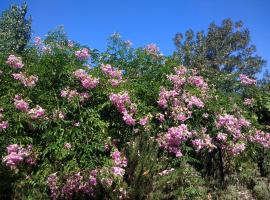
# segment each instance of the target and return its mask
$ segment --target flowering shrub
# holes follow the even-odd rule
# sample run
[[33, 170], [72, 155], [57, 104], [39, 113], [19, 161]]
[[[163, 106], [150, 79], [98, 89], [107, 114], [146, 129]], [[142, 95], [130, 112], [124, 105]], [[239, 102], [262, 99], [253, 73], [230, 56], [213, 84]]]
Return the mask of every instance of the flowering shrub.
[[143, 48], [133, 49], [130, 42], [120, 41], [119, 36], [113, 35], [115, 46], [101, 54], [68, 40], [53, 41], [51, 36], [43, 40], [37, 36], [33, 45], [21, 56], [0, 54], [1, 73], [0, 80], [3, 86], [0, 91], [0, 100], [1, 104], [0, 117], [1, 169], [9, 175], [2, 180], [9, 186], [9, 195], [26, 195], [22, 198], [35, 198], [33, 191], [52, 199], [148, 199], [156, 199], [160, 195], [167, 199], [175, 199], [181, 197], [185, 199], [206, 198], [206, 193], [200, 188], [207, 187], [206, 175], [225, 184], [225, 177], [235, 174], [240, 177], [243, 163], [251, 162], [255, 152], [267, 152], [270, 146], [270, 134], [257, 122], [255, 113], [257, 99], [254, 91], [258, 91], [256, 81], [243, 74], [230, 76], [233, 81], [232, 91], [224, 91], [213, 77], [208, 77], [209, 71], [180, 66], [173, 58], [162, 56], [157, 45], [151, 44]]

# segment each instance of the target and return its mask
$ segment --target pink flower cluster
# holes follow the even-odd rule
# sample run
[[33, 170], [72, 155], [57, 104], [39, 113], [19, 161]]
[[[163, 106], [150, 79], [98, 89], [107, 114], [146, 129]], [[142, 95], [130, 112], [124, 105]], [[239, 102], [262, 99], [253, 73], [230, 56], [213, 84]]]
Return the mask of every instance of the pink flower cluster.
[[77, 70], [73, 73], [76, 78], [79, 79], [82, 85], [85, 89], [92, 89], [96, 87], [99, 82], [99, 78], [94, 78], [90, 75], [88, 75], [86, 71], [82, 69], [79, 69]]
[[247, 106], [251, 106], [254, 102], [254, 99], [250, 98], [252, 99], [248, 98], [245, 98], [243, 104]]
[[0, 121], [0, 132], [8, 128], [9, 126], [9, 125], [8, 121]]
[[190, 99], [187, 99], [188, 107], [191, 108], [194, 106], [198, 107], [199, 108], [203, 108], [204, 107], [204, 103], [197, 97], [195, 96], [191, 96]]
[[[217, 136], [216, 137], [218, 144], [222, 149], [227, 150], [230, 154], [234, 156], [238, 155], [243, 151], [245, 150], [245, 142], [247, 138], [246, 138], [245, 134], [242, 133], [242, 128], [248, 127], [250, 126], [250, 122], [243, 118], [236, 118], [235, 116], [226, 114], [225, 115], [221, 115], [218, 117], [218, 121], [216, 123], [216, 127], [220, 129], [224, 129], [222, 130], [228, 133], [227, 134], [223, 132], [219, 132]], [[232, 141], [228, 140], [232, 139]]]
[[183, 122], [190, 118], [192, 113], [191, 109], [195, 106], [198, 108], [203, 108], [204, 104], [200, 98], [196, 96], [193, 96], [185, 91], [185, 85], [190, 84], [195, 86], [199, 88], [203, 95], [208, 88], [207, 84], [201, 76], [196, 76], [188, 77], [187, 69], [182, 66], [178, 66], [180, 67], [175, 68], [175, 73], [166, 77], [173, 83], [173, 90], [166, 90], [165, 88], [161, 88], [159, 95], [158, 101], [157, 102], [160, 107], [165, 109], [169, 107], [172, 113], [170, 113], [174, 119], [178, 121]]
[[101, 64], [101, 69], [104, 75], [105, 75], [110, 77], [109, 83], [110, 82], [113, 87], [115, 87], [119, 85], [122, 81], [122, 71], [120, 70], [113, 69], [112, 65], [106, 64], [107, 65]]
[[249, 137], [250, 141], [260, 144], [265, 148], [270, 148], [270, 133], [266, 133], [266, 132], [260, 130], [256, 130], [255, 134], [251, 136], [250, 135], [250, 139]]
[[245, 127], [249, 127], [250, 126], [250, 122], [243, 118], [236, 118], [235, 116], [226, 114], [224, 115], [220, 115], [216, 124], [217, 128], [223, 128], [227, 131], [233, 135], [235, 141], [236, 140], [243, 138], [243, 136], [241, 133], [241, 128]]
[[238, 155], [245, 150], [245, 144], [241, 142], [239, 143], [235, 143], [231, 145], [230, 144], [227, 148], [230, 154], [234, 156], [237, 156]]
[[240, 81], [243, 85], [252, 85], [256, 84], [256, 80], [248, 77], [248, 76], [244, 74], [241, 74], [239, 75]]
[[24, 112], [28, 112], [29, 108], [29, 103], [23, 99], [22, 98], [20, 95], [15, 95], [14, 102], [14, 104], [16, 108], [17, 109]]
[[47, 183], [49, 187], [50, 191], [50, 195], [52, 199], [52, 200], [56, 200], [58, 198], [59, 194], [59, 188], [57, 184], [58, 178], [56, 173], [52, 173], [54, 174], [50, 174], [47, 179]]
[[9, 125], [8, 121], [1, 120], [3, 119], [3, 116], [2, 111], [3, 113], [3, 108], [0, 108], [0, 132], [1, 132], [9, 127]]
[[25, 87], [34, 87], [36, 84], [38, 80], [38, 76], [30, 75], [28, 78], [24, 73], [20, 72], [21, 73], [13, 73], [12, 75], [15, 80], [19, 80]]
[[89, 197], [93, 196], [94, 194], [94, 188], [97, 184], [97, 174], [96, 170], [92, 170], [89, 174], [90, 175], [86, 178], [83, 177], [80, 172], [71, 174], [68, 177], [62, 186], [58, 183], [58, 179], [59, 179], [56, 174], [57, 173], [54, 173], [48, 176], [47, 181], [48, 186], [50, 190], [51, 196], [53, 200], [59, 199], [60, 197], [66, 199], [71, 199], [77, 194], [83, 194]]
[[24, 65], [22, 62], [22, 61], [21, 57], [17, 57], [14, 55], [9, 55], [8, 60], [6, 62], [7, 64], [14, 68], [19, 69], [23, 67]]
[[165, 117], [164, 114], [160, 113], [159, 113], [156, 115], [156, 119], [160, 122], [164, 122], [165, 121]]
[[188, 78], [188, 83], [202, 89], [207, 89], [208, 87], [208, 85], [204, 80], [202, 76], [192, 76]]
[[83, 60], [88, 59], [90, 55], [89, 54], [89, 50], [87, 48], [83, 48], [83, 49], [76, 51], [75, 50], [75, 55], [79, 60]]
[[38, 36], [37, 35], [34, 39], [34, 43], [36, 46], [40, 46], [42, 43], [42, 41], [40, 37]]
[[136, 111], [136, 105], [131, 103], [130, 97], [129, 96], [127, 92], [123, 92], [121, 93], [116, 94], [112, 93], [109, 97], [110, 101], [116, 106], [119, 112], [123, 114], [123, 119], [127, 125], [131, 126], [135, 125], [135, 120], [133, 117], [133, 116]]
[[41, 106], [37, 105], [35, 105], [37, 106], [33, 108], [28, 111], [28, 113], [32, 119], [37, 119], [43, 117], [45, 113], [45, 111]]
[[186, 125], [184, 124], [182, 124], [177, 127], [173, 127], [169, 128], [167, 133], [163, 136], [159, 138], [158, 137], [158, 142], [161, 148], [166, 149], [167, 151], [176, 155], [176, 157], [181, 157], [182, 155], [182, 153], [180, 147], [181, 143], [185, 141], [192, 136], [192, 133], [188, 131], [188, 129]]
[[41, 107], [38, 105], [35, 107], [31, 109], [29, 109], [29, 103], [23, 99], [20, 95], [15, 95], [14, 102], [14, 104], [16, 108], [17, 109], [24, 112], [27, 112], [29, 116], [33, 119], [37, 119], [43, 117], [45, 113], [45, 110]]
[[60, 110], [56, 109], [58, 110], [54, 110], [53, 113], [53, 117], [52, 115], [53, 119], [59, 120], [63, 120], [65, 117], [66, 116], [64, 112]]
[[139, 120], [139, 124], [143, 126], [146, 126], [149, 122], [149, 117], [147, 116], [145, 116]]
[[157, 102], [160, 107], [163, 108], [167, 108], [168, 106], [169, 100], [171, 99], [175, 100], [178, 94], [178, 92], [174, 90], [171, 90], [169, 91], [164, 88], [161, 88], [159, 95], [159, 98]]
[[76, 90], [73, 90], [68, 87], [64, 88], [66, 89], [61, 90], [60, 94], [61, 96], [61, 97], [65, 98], [69, 101], [71, 101], [75, 98], [78, 97], [81, 103], [82, 102], [87, 101], [90, 97], [88, 93], [84, 92], [80, 93]]
[[203, 134], [203, 135], [202, 139], [194, 139], [192, 142], [193, 146], [195, 147], [196, 151], [199, 151], [204, 148], [208, 149], [209, 153], [211, 151], [215, 148], [217, 147], [212, 143], [212, 138], [207, 134]]
[[121, 155], [121, 153], [116, 149], [111, 155], [111, 156], [113, 160], [113, 167], [111, 169], [112, 173], [116, 176], [120, 176], [122, 177], [125, 173], [125, 169], [123, 168], [127, 166], [127, 160], [125, 156]]
[[36, 164], [35, 163], [35, 159], [32, 154], [32, 146], [30, 145], [27, 146], [27, 148], [24, 148], [24, 147], [17, 144], [12, 144], [7, 147], [7, 155], [3, 158], [3, 162], [11, 169], [16, 169], [18, 165], [24, 162], [30, 165]]
[[154, 56], [155, 56], [159, 55], [159, 49], [156, 44], [152, 44], [154, 43], [146, 45], [145, 50], [147, 53], [148, 54]]

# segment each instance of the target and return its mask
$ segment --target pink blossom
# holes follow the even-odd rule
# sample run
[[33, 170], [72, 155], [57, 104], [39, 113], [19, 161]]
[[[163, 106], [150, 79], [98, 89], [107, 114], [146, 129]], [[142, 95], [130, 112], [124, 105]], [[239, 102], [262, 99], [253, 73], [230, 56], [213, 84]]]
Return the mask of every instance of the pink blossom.
[[191, 97], [188, 101], [188, 107], [190, 108], [194, 107], [192, 106], [194, 105], [199, 108], [203, 108], [204, 107], [204, 103], [197, 97], [195, 96], [191, 96]]
[[205, 84], [203, 77], [201, 76], [192, 76], [188, 78], [188, 83], [195, 86], [199, 88], [207, 88], [208, 86], [206, 82]]
[[29, 106], [28, 102], [27, 102], [22, 99], [16, 99], [15, 97], [14, 102], [14, 104], [16, 108], [17, 109], [21, 111], [27, 112], [29, 108]]
[[185, 75], [187, 73], [187, 69], [183, 66], [178, 66], [180, 67], [175, 67], [174, 69], [176, 74], [179, 75]]
[[40, 36], [39, 38], [38, 36], [34, 38], [34, 41], [36, 46], [40, 46], [42, 42]]
[[182, 155], [180, 148], [180, 144], [184, 141], [185, 141], [192, 135], [191, 132], [189, 132], [186, 125], [185, 124], [181, 124], [181, 125], [177, 127], [173, 127], [169, 128], [167, 133], [162, 137], [158, 140], [160, 147], [166, 149], [168, 152], [173, 153], [177, 156], [175, 157], [181, 157]]
[[131, 115], [126, 112], [124, 112], [123, 115], [123, 119], [127, 125], [132, 126], [136, 125], [135, 124], [135, 120]]
[[126, 167], [127, 165], [127, 160], [125, 156], [121, 155], [121, 153], [116, 149], [111, 155], [112, 158], [114, 162], [114, 166], [122, 167]]
[[219, 132], [216, 138], [218, 138], [216, 139], [222, 142], [225, 142], [227, 139], [227, 134]]
[[241, 74], [239, 75], [240, 81], [243, 85], [252, 85], [256, 84], [256, 80], [248, 77], [248, 76], [244, 74]]
[[0, 121], [0, 132], [3, 130], [7, 129], [9, 126], [9, 125], [8, 121]]
[[43, 117], [45, 113], [45, 110], [41, 107], [38, 105], [36, 107], [29, 110], [28, 113], [32, 119], [37, 119]]
[[21, 57], [17, 57], [14, 55], [9, 55], [8, 60], [5, 62], [12, 67], [17, 69], [21, 69], [24, 65], [22, 62], [22, 61]]
[[82, 86], [86, 89], [90, 89], [88, 88], [92, 89], [96, 87], [99, 82], [99, 79], [97, 78], [93, 78], [90, 76], [88, 76], [88, 77], [82, 80], [81, 79]]
[[111, 169], [113, 174], [116, 176], [121, 176], [122, 177], [125, 173], [125, 169], [124, 169], [120, 167], [112, 167], [112, 169]]
[[70, 143], [65, 143], [64, 146], [64, 148], [68, 150], [72, 148], [70, 147], [72, 147]]
[[75, 55], [78, 59], [83, 60], [87, 59], [90, 55], [89, 56], [89, 52], [87, 48], [84, 48], [75, 52]]
[[156, 117], [160, 122], [164, 122], [165, 120], [165, 118], [163, 114], [162, 113], [158, 113], [156, 116]]
[[248, 98], [245, 98], [243, 104], [247, 106], [251, 106], [254, 102], [254, 99], [250, 98], [252, 99]]
[[[29, 164], [35, 163], [33, 156], [31, 159], [31, 156], [32, 146], [30, 145], [29, 144], [27, 148], [25, 148], [16, 144], [12, 144], [7, 147], [7, 151], [8, 155], [7, 155], [3, 158], [3, 162], [7, 165], [6, 166], [10, 167], [10, 169], [16, 169], [18, 165], [24, 161]], [[33, 162], [29, 163], [30, 158]]]
[[23, 73], [13, 73], [12, 75], [15, 80], [19, 80], [24, 86], [29, 87], [34, 87], [36, 84], [38, 80], [38, 77], [33, 75], [32, 75], [28, 77]]
[[251, 139], [249, 140], [255, 143], [261, 144], [262, 146], [266, 148], [270, 148], [270, 133], [266, 133], [266, 132], [260, 130], [256, 130], [255, 133], [256, 134], [251, 135], [249, 139]]
[[245, 144], [243, 143], [235, 143], [237, 144], [233, 144], [233, 145], [229, 147], [229, 152], [233, 155], [235, 156], [238, 155], [245, 150]]
[[47, 179], [47, 183], [49, 187], [51, 195], [51, 198], [54, 200], [56, 200], [58, 196], [59, 190], [58, 186], [57, 185], [58, 178], [56, 174], [57, 173], [52, 173], [54, 174], [50, 174]]
[[147, 54], [156, 56], [157, 55], [159, 54], [159, 49], [156, 44], [148, 44], [145, 48], [145, 49], [147, 53]]
[[148, 116], [147, 116], [143, 117], [143, 118], [139, 120], [139, 124], [143, 126], [147, 125], [149, 121], [149, 120]]

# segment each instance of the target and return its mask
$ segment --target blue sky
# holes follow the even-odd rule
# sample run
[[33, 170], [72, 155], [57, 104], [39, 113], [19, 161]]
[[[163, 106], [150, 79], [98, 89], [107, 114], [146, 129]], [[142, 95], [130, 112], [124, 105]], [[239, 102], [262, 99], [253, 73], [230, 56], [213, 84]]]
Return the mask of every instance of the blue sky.
[[[257, 46], [257, 53], [270, 63], [270, 0], [169, 0], [165, 1], [161, 0], [94, 0], [78, 0], [74, 1], [70, 0], [1, 0], [0, 7], [0, 11], [7, 9], [10, 4], [20, 4], [27, 1], [29, 8], [29, 13], [33, 19], [33, 28], [34, 36], [44, 36], [49, 30], [53, 29], [59, 25], [64, 25], [66, 31], [71, 39], [83, 44], [87, 44], [92, 48], [96, 48], [100, 50], [104, 50], [108, 36], [115, 32], [119, 32], [123, 38], [131, 40], [135, 47], [144, 45], [150, 43], [156, 43], [164, 54], [171, 54], [174, 49], [172, 39], [177, 32], [184, 32], [191, 27], [194, 30], [206, 30], [209, 24], [213, 21], [219, 23], [225, 18], [231, 17], [234, 20], [242, 20], [251, 33], [252, 42]], [[269, 69], [270, 64], [267, 65]]]

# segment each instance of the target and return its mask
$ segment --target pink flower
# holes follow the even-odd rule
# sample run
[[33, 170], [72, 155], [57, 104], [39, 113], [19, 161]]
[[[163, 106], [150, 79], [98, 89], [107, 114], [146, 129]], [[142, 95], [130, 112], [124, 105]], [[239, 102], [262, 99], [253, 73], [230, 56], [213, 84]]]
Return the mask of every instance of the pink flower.
[[260, 144], [265, 148], [270, 148], [270, 133], [266, 133], [266, 132], [260, 130], [256, 130], [255, 134], [251, 136], [250, 137], [250, 141], [253, 142]]
[[234, 144], [230, 147], [229, 148], [230, 153], [235, 156], [238, 155], [245, 150], [245, 144], [243, 143], [238, 143]]
[[115, 87], [119, 85], [122, 81], [122, 71], [120, 70], [114, 69], [111, 65], [107, 64], [106, 65], [102, 64], [101, 65], [101, 70], [103, 73], [105, 75], [110, 77], [110, 80], [109, 81], [113, 87]]
[[32, 75], [28, 77], [23, 73], [13, 73], [12, 75], [15, 80], [19, 80], [24, 86], [29, 87], [34, 87], [36, 84], [38, 80], [38, 78], [39, 77], [35, 76]]
[[245, 98], [243, 104], [247, 106], [251, 106], [254, 102], [254, 99], [250, 98], [252, 99], [248, 98]]
[[38, 105], [36, 107], [29, 110], [28, 113], [32, 119], [35, 119], [43, 117], [45, 113], [45, 110], [41, 107]]
[[158, 139], [159, 146], [167, 150], [168, 152], [173, 153], [177, 156], [175, 157], [181, 157], [182, 155], [180, 148], [180, 144], [184, 141], [186, 141], [190, 136], [191, 138], [192, 133], [188, 131], [187, 127], [185, 124], [181, 124], [181, 125], [177, 127], [173, 127], [169, 128], [167, 133], [162, 137]]
[[182, 122], [186, 121], [187, 120], [187, 116], [185, 114], [181, 113], [177, 115], [177, 119]]
[[87, 59], [90, 55], [89, 56], [89, 52], [87, 48], [84, 48], [80, 50], [75, 52], [75, 55], [78, 59], [83, 60]]
[[162, 113], [158, 113], [156, 116], [157, 119], [161, 122], [165, 121], [165, 118], [163, 114]]
[[65, 143], [64, 146], [64, 148], [68, 150], [72, 148], [70, 147], [72, 147], [70, 143]]
[[22, 62], [22, 61], [21, 57], [17, 57], [14, 55], [9, 55], [8, 60], [6, 62], [7, 64], [14, 68], [19, 69], [23, 67], [24, 65]]
[[207, 88], [208, 86], [206, 82], [205, 84], [203, 77], [201, 76], [192, 76], [188, 78], [188, 83], [192, 85], [194, 85], [199, 88]]
[[129, 114], [125, 112], [123, 116], [123, 119], [127, 125], [132, 126], [136, 125], [135, 124], [135, 119], [133, 119], [133, 117]]
[[42, 42], [40, 37], [35, 37], [34, 40], [36, 46], [40, 46]]
[[195, 96], [191, 96], [191, 97], [188, 101], [188, 107], [190, 108], [194, 107], [192, 106], [194, 105], [199, 108], [203, 108], [204, 107], [204, 103], [197, 97]]
[[159, 49], [156, 44], [148, 44], [145, 48], [145, 49], [147, 53], [147, 54], [154, 55], [158, 55], [159, 53]]
[[34, 160], [35, 161], [33, 157], [31, 157], [32, 146], [30, 145], [29, 144], [27, 148], [23, 148], [23, 147], [16, 144], [12, 144], [7, 147], [7, 151], [8, 155], [3, 158], [3, 162], [7, 165], [6, 166], [10, 167], [10, 169], [16, 169], [18, 165], [24, 161], [28, 164], [31, 159], [33, 162], [32, 162], [29, 164], [34, 163]]
[[28, 102], [24, 101], [21, 97], [17, 98], [15, 96], [14, 100], [14, 104], [16, 108], [17, 109], [21, 111], [27, 112], [29, 108], [29, 106]]
[[0, 131], [7, 129], [9, 126], [9, 125], [8, 121], [0, 121]]
[[149, 121], [149, 120], [148, 116], [143, 117], [141, 120], [140, 118], [139, 124], [143, 126], [147, 125]]
[[81, 79], [82, 86], [86, 89], [90, 89], [88, 88], [92, 89], [96, 87], [99, 82], [99, 79], [97, 78], [93, 78], [90, 76], [88, 76], [88, 77], [82, 80]]
[[225, 142], [227, 139], [227, 134], [223, 133], [219, 132], [221, 133], [218, 133], [217, 138], [216, 136], [217, 140], [218, 140], [222, 142]]
[[239, 75], [240, 81], [243, 85], [252, 85], [256, 84], [256, 80], [254, 79], [249, 78], [248, 76], [244, 74], [241, 74]]
[[54, 200], [56, 200], [58, 196], [59, 190], [58, 186], [57, 185], [58, 178], [56, 174], [57, 173], [52, 173], [54, 174], [50, 174], [47, 179], [47, 183], [49, 187], [51, 195], [51, 198]]
[[121, 176], [122, 177], [125, 173], [125, 169], [124, 169], [120, 167], [112, 167], [112, 169], [111, 169], [113, 174], [116, 176]]

